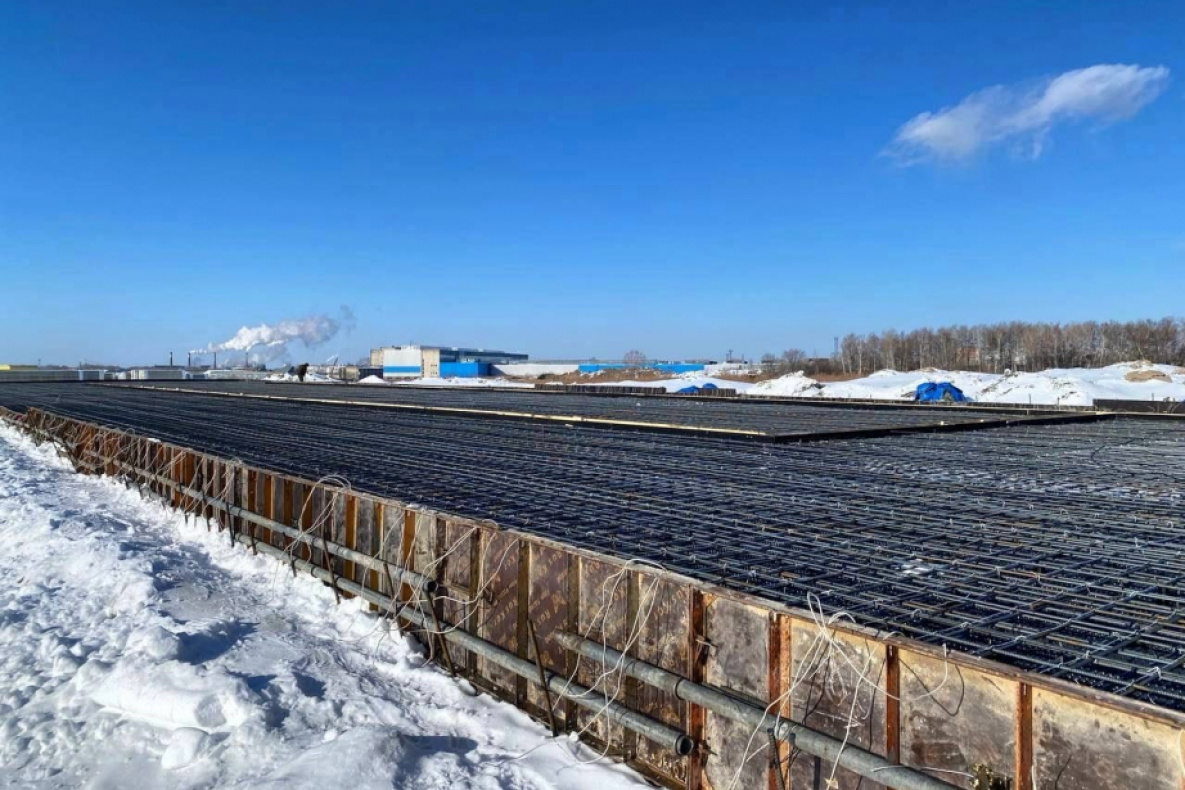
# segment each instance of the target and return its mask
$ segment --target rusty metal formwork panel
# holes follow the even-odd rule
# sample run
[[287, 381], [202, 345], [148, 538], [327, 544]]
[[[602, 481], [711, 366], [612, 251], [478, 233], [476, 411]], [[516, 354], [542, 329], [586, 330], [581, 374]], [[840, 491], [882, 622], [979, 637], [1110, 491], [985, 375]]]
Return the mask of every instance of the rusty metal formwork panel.
[[[791, 665], [792, 689], [790, 695], [792, 717], [810, 727], [877, 754], [886, 755], [886, 692], [888, 653], [887, 646], [870, 638], [838, 631], [812, 621], [795, 619], [791, 625], [792, 658]], [[809, 755], [796, 755], [791, 771], [793, 785], [810, 787], [821, 779], [822, 785], [844, 790], [877, 790], [883, 786]]]
[[960, 787], [973, 788], [972, 779], [963, 775], [970, 766], [983, 765], [995, 776], [1016, 782], [1016, 722], [1020, 713], [1018, 701], [1021, 684], [1016, 680], [992, 675], [972, 668], [959, 666], [951, 660], [901, 649], [898, 654], [899, 672], [899, 692], [900, 759], [903, 764], [925, 769], [938, 778]]
[[1063, 790], [1180, 790], [1185, 784], [1185, 736], [1180, 729], [1037, 687], [1032, 695], [1032, 773], [1037, 789], [1056, 788]]

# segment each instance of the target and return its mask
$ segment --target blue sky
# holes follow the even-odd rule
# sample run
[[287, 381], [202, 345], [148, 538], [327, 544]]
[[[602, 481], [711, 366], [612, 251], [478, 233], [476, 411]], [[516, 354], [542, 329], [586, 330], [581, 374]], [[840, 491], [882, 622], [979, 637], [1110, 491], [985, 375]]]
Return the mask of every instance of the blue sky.
[[[0, 15], [0, 362], [153, 361], [228, 338], [242, 327], [352, 308], [357, 326], [301, 358], [360, 354], [373, 345], [408, 341], [512, 348], [540, 357], [618, 356], [635, 346], [654, 356], [717, 356], [730, 349], [756, 356], [794, 346], [826, 353], [835, 334], [1010, 319], [1125, 319], [1180, 314], [1185, 280], [1185, 102], [1181, 86], [1185, 4], [890, 3], [807, 9], [786, 3], [517, 3], [7, 2]], [[1079, 72], [1104, 64], [1129, 64], [1135, 71]]]

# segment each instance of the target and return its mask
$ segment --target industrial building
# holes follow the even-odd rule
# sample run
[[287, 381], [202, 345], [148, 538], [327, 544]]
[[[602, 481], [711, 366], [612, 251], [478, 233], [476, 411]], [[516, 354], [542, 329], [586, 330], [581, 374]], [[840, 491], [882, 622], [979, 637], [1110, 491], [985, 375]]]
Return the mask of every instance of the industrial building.
[[382, 367], [382, 377], [389, 379], [425, 377], [476, 377], [490, 375], [490, 365], [526, 362], [530, 357], [526, 354], [484, 349], [410, 345], [373, 348], [370, 355], [371, 367]]

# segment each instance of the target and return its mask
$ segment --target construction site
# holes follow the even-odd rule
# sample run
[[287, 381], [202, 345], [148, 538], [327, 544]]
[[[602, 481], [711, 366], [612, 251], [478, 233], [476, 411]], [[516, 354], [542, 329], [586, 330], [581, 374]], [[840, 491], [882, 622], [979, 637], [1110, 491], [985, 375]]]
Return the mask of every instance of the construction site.
[[78, 472], [109, 475], [215, 525], [233, 541], [321, 580], [342, 597], [360, 597], [429, 646], [434, 662], [560, 732], [576, 733], [660, 785], [675, 788], [975, 790], [1182, 790], [1185, 775], [1185, 418], [1082, 409], [926, 405], [534, 390], [332, 386], [226, 381], [0, 383], [0, 417], [69, 458]]

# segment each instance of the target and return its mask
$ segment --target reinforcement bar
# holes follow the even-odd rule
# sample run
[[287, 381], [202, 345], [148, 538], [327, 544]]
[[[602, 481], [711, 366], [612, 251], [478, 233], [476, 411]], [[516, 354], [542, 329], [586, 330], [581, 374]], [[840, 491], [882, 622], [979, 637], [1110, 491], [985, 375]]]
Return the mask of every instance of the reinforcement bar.
[[[753, 401], [729, 407], [731, 416], [722, 419], [711, 408], [690, 410], [671, 403], [638, 403], [628, 407], [607, 408], [595, 403], [595, 396], [571, 396], [571, 408], [559, 407], [543, 398], [546, 409], [538, 408], [538, 391], [490, 390], [435, 392], [421, 388], [365, 389], [314, 385], [207, 382], [205, 386], [172, 386], [161, 384], [104, 384], [95, 386], [172, 393], [195, 394], [284, 402], [390, 409], [427, 413], [647, 431], [680, 435], [753, 440], [776, 443], [797, 443], [874, 438], [923, 433], [953, 433], [1013, 426], [1092, 422], [1112, 418], [1111, 414], [1090, 411], [1067, 413], [1037, 413], [1016, 417], [1016, 412], [954, 409], [911, 411], [901, 407], [884, 406], [876, 417], [844, 418], [837, 423], [846, 427], [818, 427], [817, 423], [837, 424], [834, 414], [815, 410], [815, 404], [785, 403], [781, 407]], [[802, 424], [801, 428], [788, 430], [786, 426]], [[309, 394], [312, 386], [320, 396]]]

